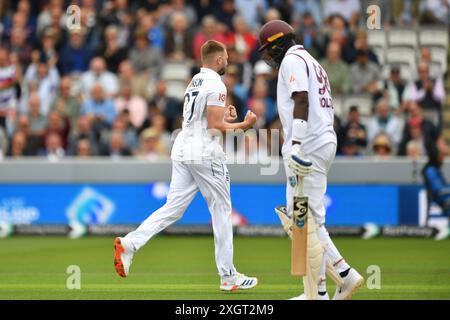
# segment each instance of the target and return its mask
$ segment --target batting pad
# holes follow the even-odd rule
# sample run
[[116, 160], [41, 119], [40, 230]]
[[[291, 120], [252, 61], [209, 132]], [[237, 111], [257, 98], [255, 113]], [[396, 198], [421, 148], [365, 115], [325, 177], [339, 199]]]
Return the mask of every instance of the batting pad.
[[317, 235], [317, 226], [312, 215], [308, 211], [308, 224], [307, 247], [307, 275], [303, 277], [304, 291], [307, 298], [313, 300], [317, 299], [318, 295], [318, 285], [320, 274], [320, 270], [322, 262], [324, 250], [319, 239]]

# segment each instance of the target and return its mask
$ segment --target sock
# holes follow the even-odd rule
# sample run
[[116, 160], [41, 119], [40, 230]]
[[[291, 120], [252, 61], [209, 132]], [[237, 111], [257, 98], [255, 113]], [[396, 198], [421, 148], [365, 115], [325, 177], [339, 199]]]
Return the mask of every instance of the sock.
[[319, 295], [323, 296], [324, 295], [325, 295], [327, 291], [326, 288], [326, 279], [325, 277], [321, 277], [319, 281], [318, 287], [318, 291]]
[[350, 267], [345, 261], [332, 241], [327, 230], [323, 224], [318, 229], [317, 233], [320, 241], [324, 244], [325, 252], [324, 257], [325, 255], [329, 258], [333, 265], [339, 273], [346, 270]]

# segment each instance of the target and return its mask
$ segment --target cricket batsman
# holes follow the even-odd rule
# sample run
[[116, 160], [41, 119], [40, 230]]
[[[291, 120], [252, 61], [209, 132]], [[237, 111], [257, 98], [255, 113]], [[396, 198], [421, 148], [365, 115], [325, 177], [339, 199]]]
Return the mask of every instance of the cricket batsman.
[[[292, 223], [293, 201], [294, 191], [299, 179], [303, 180], [303, 194], [309, 198], [309, 210], [313, 218], [317, 237], [322, 248], [315, 249], [319, 258], [317, 283], [315, 287], [318, 291], [316, 297], [320, 300], [330, 300], [326, 288], [326, 279], [327, 259], [338, 274], [336, 281], [338, 285], [333, 300], [349, 299], [354, 292], [363, 284], [364, 278], [345, 261], [332, 241], [325, 227], [325, 213], [324, 198], [327, 186], [327, 176], [335, 156], [337, 144], [336, 134], [333, 128], [334, 116], [330, 85], [327, 74], [320, 64], [300, 45], [296, 45], [293, 27], [281, 20], [273, 20], [262, 26], [259, 34], [260, 46], [259, 50], [267, 63], [278, 70], [277, 97], [277, 108], [283, 129], [284, 141], [282, 151], [287, 179], [286, 195], [287, 205], [284, 213], [288, 219], [278, 212], [284, 227], [288, 232]], [[311, 299], [305, 293], [292, 299], [297, 300]]]
[[228, 130], [248, 130], [256, 121], [256, 115], [252, 112], [248, 112], [243, 122], [231, 123], [238, 118], [234, 106], [225, 106], [226, 96], [226, 88], [220, 77], [226, 71], [228, 55], [225, 46], [220, 42], [209, 40], [201, 48], [202, 69], [192, 79], [185, 92], [182, 129], [175, 140], [171, 155], [172, 161], [172, 176], [167, 201], [162, 207], [151, 214], [135, 231], [131, 232], [124, 237], [119, 237], [114, 240], [115, 249], [114, 260], [115, 269], [121, 277], [127, 277], [134, 253], [145, 245], [153, 236], [180, 219], [198, 191], [200, 191], [208, 206], [212, 219], [215, 248], [215, 260], [221, 280], [220, 289], [226, 291], [233, 291], [239, 289], [250, 289], [257, 285], [257, 278], [246, 276], [237, 272], [233, 262], [233, 236], [231, 214], [232, 209], [230, 195], [230, 180], [229, 173], [225, 164], [225, 154], [217, 138]]

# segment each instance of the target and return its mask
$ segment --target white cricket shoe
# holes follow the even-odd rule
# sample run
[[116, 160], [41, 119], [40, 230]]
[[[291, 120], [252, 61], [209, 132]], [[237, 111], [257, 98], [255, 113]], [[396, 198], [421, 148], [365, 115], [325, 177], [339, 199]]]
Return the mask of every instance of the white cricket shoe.
[[134, 253], [132, 246], [126, 239], [120, 237], [116, 237], [114, 241], [114, 246], [115, 250], [114, 255], [114, 265], [115, 269], [119, 276], [123, 277], [127, 277], [133, 257]]
[[238, 273], [234, 274], [236, 275], [230, 276], [222, 277], [221, 282], [220, 289], [224, 291], [234, 291], [240, 289], [247, 290], [245, 289], [250, 289], [256, 286], [258, 282], [257, 278], [255, 277], [248, 277], [242, 274]]
[[[304, 293], [296, 297], [294, 297], [288, 300], [311, 300], [306, 297], [306, 293], [305, 295]], [[316, 300], [330, 300], [328, 293], [326, 293], [326, 294], [322, 296], [323, 295], [318, 295]]]
[[344, 283], [341, 287], [337, 287], [336, 290], [333, 300], [346, 300], [350, 299], [353, 294], [363, 285], [364, 281], [364, 279], [355, 269], [351, 268], [348, 273], [346, 277], [342, 278], [344, 282]]
[[445, 240], [449, 238], [450, 236], [450, 227], [446, 226], [441, 228], [440, 228], [438, 232], [435, 237], [435, 240]]

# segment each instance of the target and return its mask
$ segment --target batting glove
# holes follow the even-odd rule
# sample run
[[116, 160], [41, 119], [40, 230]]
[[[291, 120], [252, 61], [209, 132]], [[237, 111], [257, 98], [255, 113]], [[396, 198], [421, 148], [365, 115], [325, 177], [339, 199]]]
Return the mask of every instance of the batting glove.
[[304, 156], [302, 149], [300, 145], [301, 144], [294, 144], [292, 147], [288, 160], [288, 164], [289, 168], [291, 168], [297, 176], [303, 177], [307, 176], [311, 173], [312, 167], [312, 162]]

